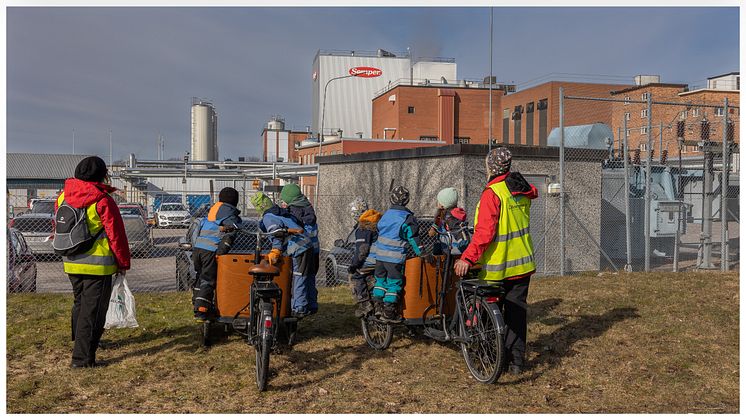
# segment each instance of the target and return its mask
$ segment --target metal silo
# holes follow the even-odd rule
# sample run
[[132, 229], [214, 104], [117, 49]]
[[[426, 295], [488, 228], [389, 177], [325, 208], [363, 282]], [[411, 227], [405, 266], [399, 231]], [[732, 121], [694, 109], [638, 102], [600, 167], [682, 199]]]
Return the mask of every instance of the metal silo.
[[217, 132], [217, 116], [213, 103], [203, 99], [193, 97], [191, 109], [191, 160], [198, 161], [214, 161], [218, 160]]

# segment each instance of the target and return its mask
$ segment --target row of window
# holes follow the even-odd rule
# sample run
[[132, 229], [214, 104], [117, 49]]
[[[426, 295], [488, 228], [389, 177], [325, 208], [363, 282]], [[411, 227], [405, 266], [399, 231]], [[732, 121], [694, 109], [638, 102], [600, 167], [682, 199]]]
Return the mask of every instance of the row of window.
[[[702, 151], [702, 147], [698, 145], [695, 145], [691, 146], [684, 146], [682, 153], [694, 152], [698, 152]], [[645, 143], [640, 143], [638, 147], [641, 152], [647, 152], [647, 144]]]
[[[301, 156], [298, 157], [298, 163], [307, 164], [314, 164], [315, 160], [315, 157], [318, 155], [315, 153], [313, 154], [309, 154]], [[334, 151], [328, 152], [326, 152], [322, 151], [321, 156], [332, 155], [337, 155], [342, 154], [342, 152], [337, 150]]]
[[[641, 94], [641, 100], [644, 101], [648, 100], [650, 96], [650, 92], [646, 92]], [[626, 105], [630, 104], [631, 97], [629, 96], [625, 96], [624, 99], [624, 105]]]
[[[699, 117], [701, 114], [700, 108], [694, 108], [690, 110], [685, 110], [680, 113], [680, 119], [685, 119], [689, 116], [694, 117]], [[724, 107], [719, 107], [715, 109], [715, 116], [724, 116]], [[648, 109], [642, 109], [641, 112], [641, 118], [648, 118]], [[631, 113], [627, 111], [624, 115], [624, 119], [628, 121], [631, 120]], [[734, 113], [734, 109], [731, 107], [731, 113]]]

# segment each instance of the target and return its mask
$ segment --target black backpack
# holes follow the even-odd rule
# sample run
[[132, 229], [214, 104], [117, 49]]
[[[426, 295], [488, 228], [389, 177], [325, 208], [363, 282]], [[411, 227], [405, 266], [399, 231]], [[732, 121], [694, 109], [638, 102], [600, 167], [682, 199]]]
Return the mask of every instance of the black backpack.
[[87, 221], [87, 212], [86, 208], [75, 208], [67, 204], [64, 200], [55, 213], [55, 226], [54, 237], [52, 245], [56, 254], [64, 256], [72, 256], [82, 254], [90, 250], [95, 242], [104, 230], [104, 227], [95, 235], [91, 234], [88, 228]]

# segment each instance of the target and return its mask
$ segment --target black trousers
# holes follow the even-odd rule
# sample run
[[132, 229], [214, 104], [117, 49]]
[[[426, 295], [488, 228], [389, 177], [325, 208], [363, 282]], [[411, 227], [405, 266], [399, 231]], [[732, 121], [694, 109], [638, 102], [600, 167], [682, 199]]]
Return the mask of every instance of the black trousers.
[[508, 330], [506, 338], [506, 352], [509, 360], [513, 365], [523, 366], [525, 358], [527, 330], [527, 298], [530, 281], [530, 276], [528, 277], [519, 279], [502, 281], [504, 287], [506, 291], [506, 296], [503, 302], [504, 312], [504, 319]]
[[193, 290], [194, 309], [196, 313], [201, 306], [209, 311], [213, 311], [214, 291], [216, 286], [217, 274], [217, 267], [216, 252], [198, 248], [194, 248], [192, 254], [193, 261], [196, 274], [196, 284]]
[[71, 319], [72, 339], [74, 343], [72, 358], [72, 363], [78, 365], [94, 365], [96, 358], [96, 350], [103, 333], [112, 287], [112, 276], [86, 275], [69, 274], [74, 294], [74, 301]]

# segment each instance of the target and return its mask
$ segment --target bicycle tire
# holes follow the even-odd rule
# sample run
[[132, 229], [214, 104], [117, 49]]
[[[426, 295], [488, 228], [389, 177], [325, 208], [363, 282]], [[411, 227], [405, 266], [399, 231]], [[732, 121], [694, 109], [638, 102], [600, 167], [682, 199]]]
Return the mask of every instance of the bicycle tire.
[[361, 320], [361, 326], [366, 342], [371, 348], [379, 351], [387, 349], [391, 343], [393, 336], [393, 328], [391, 324], [385, 323], [382, 322], [372, 315], [368, 315]]
[[[468, 341], [461, 343], [461, 351], [469, 371], [474, 379], [481, 383], [492, 384], [496, 382], [504, 371], [506, 362], [504, 324], [499, 306], [494, 303], [487, 303], [481, 296], [475, 299], [474, 295], [466, 297], [466, 307], [460, 307], [460, 330], [462, 337], [469, 337]], [[503, 333], [499, 332], [502, 327]]]
[[257, 319], [256, 323], [257, 333], [255, 349], [255, 356], [256, 380], [259, 391], [266, 391], [267, 380], [269, 369], [269, 361], [272, 343], [272, 328], [266, 329], [264, 320], [265, 312], [272, 316], [272, 304], [263, 302], [258, 305], [262, 308], [257, 311]]

